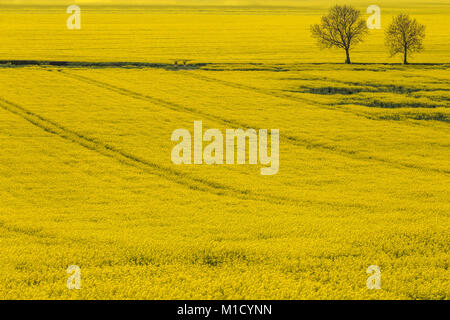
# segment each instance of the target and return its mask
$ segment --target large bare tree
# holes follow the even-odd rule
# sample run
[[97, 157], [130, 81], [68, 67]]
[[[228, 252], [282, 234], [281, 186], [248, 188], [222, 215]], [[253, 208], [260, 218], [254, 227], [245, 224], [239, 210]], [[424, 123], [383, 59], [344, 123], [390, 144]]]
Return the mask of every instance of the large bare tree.
[[344, 49], [346, 53], [346, 59], [345, 63], [350, 64], [350, 50], [357, 44], [362, 41], [368, 30], [366, 22], [361, 17], [361, 12], [350, 6], [341, 6], [337, 5], [331, 8], [327, 16], [323, 16], [320, 24], [311, 25], [311, 32], [313, 37], [317, 39], [320, 47], [325, 48], [330, 48], [335, 47]]
[[407, 58], [409, 53], [418, 52], [423, 50], [423, 40], [425, 36], [425, 26], [420, 24], [416, 20], [411, 18], [406, 14], [399, 14], [393, 18], [392, 23], [388, 27], [386, 31], [386, 38], [385, 42], [389, 49], [392, 57], [393, 56], [399, 53], [403, 54], [403, 63], [407, 65], [408, 61]]

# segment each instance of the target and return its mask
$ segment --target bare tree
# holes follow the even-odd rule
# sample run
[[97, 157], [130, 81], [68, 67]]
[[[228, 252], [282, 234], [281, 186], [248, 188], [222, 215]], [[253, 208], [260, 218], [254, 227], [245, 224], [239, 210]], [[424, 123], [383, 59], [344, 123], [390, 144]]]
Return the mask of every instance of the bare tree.
[[394, 17], [392, 23], [388, 27], [386, 31], [386, 46], [388, 46], [390, 50], [391, 56], [401, 53], [403, 54], [403, 64], [408, 64], [407, 58], [409, 53], [418, 52], [423, 50], [423, 46], [422, 43], [425, 36], [425, 26], [417, 22], [416, 19], [412, 19], [406, 14], [401, 14]]
[[352, 47], [362, 41], [368, 30], [366, 23], [361, 17], [360, 11], [357, 10], [350, 6], [342, 6], [336, 5], [330, 9], [328, 16], [323, 16], [320, 24], [311, 25], [311, 32], [313, 37], [317, 39], [320, 47], [325, 48], [330, 48], [335, 47], [344, 49], [346, 53], [346, 64], [350, 64], [350, 51]]

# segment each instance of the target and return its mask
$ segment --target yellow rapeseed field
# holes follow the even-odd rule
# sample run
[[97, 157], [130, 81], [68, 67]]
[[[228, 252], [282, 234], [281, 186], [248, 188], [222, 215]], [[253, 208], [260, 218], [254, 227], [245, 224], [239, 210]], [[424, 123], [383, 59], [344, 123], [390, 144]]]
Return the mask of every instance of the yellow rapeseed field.
[[[352, 52], [353, 65], [344, 65], [344, 52], [318, 49], [308, 30], [335, 3], [349, 3], [366, 15], [367, 1], [301, 1], [260, 1], [259, 5], [234, 2], [208, 1], [166, 5], [153, 1], [122, 2], [75, 1], [81, 8], [82, 30], [68, 30], [66, 26], [68, 1], [0, 1], [0, 299], [450, 299], [449, 249], [450, 245], [450, 54], [449, 1], [379, 1], [384, 28], [396, 13], [407, 12], [427, 26], [425, 51], [412, 56], [410, 65], [399, 65], [400, 57], [390, 58], [383, 44], [384, 30], [371, 30], [366, 40]], [[176, 165], [171, 162], [172, 132], [181, 127], [193, 132], [194, 121], [202, 121], [204, 129], [279, 129], [279, 172], [274, 175], [260, 175], [261, 165]], [[81, 268], [81, 290], [68, 290], [66, 269], [73, 264]], [[369, 265], [380, 266], [381, 290], [369, 290], [366, 285]], [[186, 66], [172, 64], [177, 59], [190, 60]]]

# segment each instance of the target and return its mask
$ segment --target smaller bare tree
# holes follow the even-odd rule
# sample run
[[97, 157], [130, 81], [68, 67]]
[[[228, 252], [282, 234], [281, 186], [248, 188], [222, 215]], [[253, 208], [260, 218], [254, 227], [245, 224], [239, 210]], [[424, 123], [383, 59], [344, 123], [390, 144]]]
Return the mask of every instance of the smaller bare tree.
[[425, 36], [425, 26], [420, 24], [416, 20], [411, 18], [406, 14], [401, 14], [394, 17], [392, 23], [388, 27], [386, 31], [386, 38], [385, 42], [389, 49], [392, 57], [393, 56], [399, 53], [403, 54], [403, 63], [408, 65], [408, 59], [407, 61], [408, 54], [415, 52], [419, 52], [423, 50], [423, 40]]
[[311, 32], [313, 37], [317, 39], [320, 47], [330, 48], [335, 47], [344, 49], [346, 53], [346, 59], [345, 63], [350, 64], [350, 51], [352, 47], [362, 41], [368, 30], [366, 22], [361, 17], [360, 11], [357, 10], [350, 6], [342, 6], [336, 5], [330, 9], [328, 16], [323, 16], [320, 24], [311, 25]]

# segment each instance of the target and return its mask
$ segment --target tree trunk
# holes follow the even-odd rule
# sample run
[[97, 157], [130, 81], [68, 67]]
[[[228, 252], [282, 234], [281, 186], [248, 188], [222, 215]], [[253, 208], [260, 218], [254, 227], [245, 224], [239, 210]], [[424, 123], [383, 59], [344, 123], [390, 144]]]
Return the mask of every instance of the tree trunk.
[[346, 62], [344, 63], [348, 64], [351, 64], [349, 52], [349, 49], [345, 49], [346, 53]]

